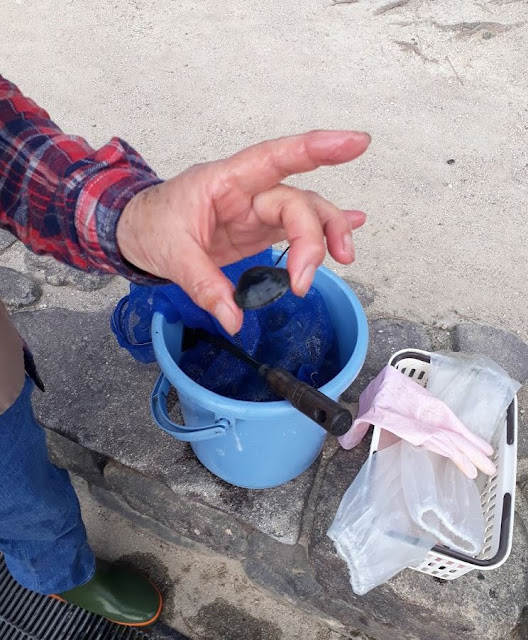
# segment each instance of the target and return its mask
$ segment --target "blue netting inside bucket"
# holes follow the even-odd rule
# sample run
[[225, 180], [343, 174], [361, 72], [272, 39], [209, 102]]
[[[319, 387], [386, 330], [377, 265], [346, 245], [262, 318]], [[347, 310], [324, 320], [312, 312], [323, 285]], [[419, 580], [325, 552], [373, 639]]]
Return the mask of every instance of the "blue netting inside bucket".
[[[335, 332], [322, 295], [313, 287], [303, 299], [288, 293], [272, 304], [260, 310], [245, 312], [243, 328], [234, 338], [227, 335], [213, 317], [201, 309], [176, 285], [142, 286], [131, 284], [129, 293], [117, 305], [112, 317], [112, 328], [121, 346], [127, 349], [134, 358], [145, 363], [156, 361], [151, 339], [151, 322], [154, 311], [161, 311], [170, 323], [180, 321], [189, 328], [202, 328], [214, 334], [224, 335], [260, 362], [284, 368], [315, 387], [323, 386], [339, 372], [339, 361]], [[269, 401], [278, 399], [252, 368], [229, 353], [205, 342], [198, 342], [183, 353], [178, 365], [187, 375], [202, 386], [223, 396], [240, 400]], [[267, 266], [273, 264], [272, 250], [268, 250], [222, 269], [225, 275], [235, 284], [246, 269], [260, 265]]]

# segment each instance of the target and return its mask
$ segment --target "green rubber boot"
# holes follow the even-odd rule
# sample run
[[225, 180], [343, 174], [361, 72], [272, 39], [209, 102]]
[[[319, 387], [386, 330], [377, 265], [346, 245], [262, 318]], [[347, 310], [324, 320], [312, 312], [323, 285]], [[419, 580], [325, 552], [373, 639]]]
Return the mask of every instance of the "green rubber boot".
[[96, 571], [92, 579], [83, 585], [66, 592], [58, 594], [57, 598], [104, 617], [115, 623], [126, 626], [144, 626], [154, 623], [159, 617], [162, 607], [162, 597], [156, 587], [149, 581], [133, 571], [110, 564], [98, 559], [96, 565]]

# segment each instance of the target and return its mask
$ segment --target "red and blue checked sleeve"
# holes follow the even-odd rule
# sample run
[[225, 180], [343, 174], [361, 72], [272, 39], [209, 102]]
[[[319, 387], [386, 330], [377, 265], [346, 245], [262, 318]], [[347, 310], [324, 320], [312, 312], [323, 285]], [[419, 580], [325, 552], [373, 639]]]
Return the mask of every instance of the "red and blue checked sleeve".
[[134, 195], [150, 186], [161, 182], [137, 152], [122, 140], [115, 138], [99, 150], [95, 150], [82, 138], [64, 134], [50, 119], [49, 115], [30, 99], [24, 96], [16, 86], [0, 76], [0, 228], [8, 229], [35, 253], [51, 255], [62, 262], [85, 271], [113, 273], [119, 274], [139, 284], [151, 284], [162, 281], [137, 270], [123, 259], [118, 248], [116, 230], [119, 217], [124, 208]]

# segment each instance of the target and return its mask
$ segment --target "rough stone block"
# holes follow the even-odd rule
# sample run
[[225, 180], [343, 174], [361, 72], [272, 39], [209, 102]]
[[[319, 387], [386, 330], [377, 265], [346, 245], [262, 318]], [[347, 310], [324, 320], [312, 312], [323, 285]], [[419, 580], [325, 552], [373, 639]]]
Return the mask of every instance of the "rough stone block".
[[188, 637], [183, 635], [177, 631], [166, 626], [160, 623], [156, 623], [156, 624], [142, 631], [151, 640], [190, 640]]
[[[201, 543], [180, 534], [173, 528], [166, 525], [151, 517], [137, 511], [123, 498], [116, 493], [97, 485], [90, 485], [89, 491], [94, 500], [104, 507], [120, 515], [139, 527], [147, 531], [158, 538], [174, 545], [193, 550], [202, 554], [213, 554], [217, 552]], [[74, 486], [77, 490], [79, 481], [78, 477], [74, 476], [72, 478]]]
[[[330, 590], [325, 590], [317, 577], [314, 564], [309, 557], [309, 549], [302, 545], [288, 546], [277, 544], [263, 536], [253, 536], [249, 541], [247, 555], [244, 565], [247, 575], [257, 584], [291, 601], [311, 615], [315, 615], [331, 624], [334, 629], [348, 638], [366, 638], [362, 631], [368, 624], [366, 619], [358, 612], [359, 608], [338, 597]], [[368, 443], [366, 442], [350, 452], [350, 463], [344, 471], [345, 481], [350, 483], [365, 459], [368, 451]], [[338, 563], [331, 562], [327, 568], [329, 575], [339, 568], [339, 558]], [[372, 631], [377, 629], [369, 628], [369, 635], [378, 638]], [[324, 502], [324, 497], [319, 497], [319, 503]]]
[[81, 291], [92, 291], [100, 289], [107, 285], [113, 277], [113, 275], [107, 274], [89, 274], [76, 269], [57, 261], [53, 257], [47, 256], [39, 256], [28, 251], [25, 255], [24, 260], [27, 271], [38, 280], [56, 286], [70, 286]]
[[362, 305], [366, 309], [373, 303], [375, 299], [375, 294], [373, 290], [366, 286], [360, 283], [354, 281], [347, 278], [344, 278], [349, 287], [353, 290], [359, 299]]
[[[326, 599], [321, 599], [321, 609], [326, 610], [330, 596], [334, 598], [332, 606], [333, 615], [342, 623], [357, 624], [362, 631], [380, 640], [394, 640], [396, 633], [408, 640], [452, 640], [504, 640], [516, 625], [524, 606], [528, 577], [525, 566], [528, 550], [528, 542], [524, 525], [520, 520], [515, 523], [513, 550], [509, 560], [500, 568], [487, 572], [475, 570], [453, 581], [438, 581], [431, 577], [411, 570], [404, 570], [389, 582], [362, 596], [356, 596], [351, 589], [347, 567], [337, 554], [332, 542], [326, 534], [342, 497], [362, 463], [362, 456], [352, 452], [337, 451], [327, 466], [320, 496], [310, 549], [310, 559], [313, 565], [315, 578], [321, 586]], [[362, 444], [363, 454], [366, 455], [366, 444]]]
[[242, 523], [289, 544], [294, 544], [299, 537], [303, 512], [317, 469], [317, 463], [297, 479], [281, 487], [265, 491], [252, 491], [231, 486], [209, 473], [198, 461], [187, 444], [179, 442], [159, 429], [152, 420], [149, 407], [150, 393], [158, 373], [157, 366], [139, 364], [119, 347], [109, 327], [110, 310], [99, 313], [84, 313], [51, 309], [43, 311], [16, 314], [15, 320], [19, 329], [34, 351], [37, 364], [47, 389], [47, 393], [34, 395], [37, 414], [45, 426], [91, 450], [161, 482], [171, 488], [177, 499], [205, 505], [235, 518]]
[[387, 364], [391, 356], [396, 352], [405, 348], [416, 348], [426, 350], [431, 350], [431, 340], [423, 326], [413, 322], [403, 320], [378, 318], [370, 321], [369, 326], [370, 335], [369, 340], [369, 347], [364, 367], [353, 384], [343, 395], [343, 399], [348, 402], [357, 401], [360, 394], [368, 384]]
[[229, 557], [240, 558], [244, 556], [249, 530], [231, 517], [212, 508], [177, 495], [166, 486], [154, 480], [116, 463], [109, 462], [104, 472], [108, 488], [123, 499], [131, 507], [136, 511], [159, 522], [172, 531], [204, 545]]
[[528, 607], [525, 608], [517, 626], [511, 635], [511, 640], [526, 640], [528, 637]]
[[194, 632], [199, 634], [199, 638], [220, 638], [224, 640], [240, 640], [244, 639], [265, 640], [285, 640], [281, 628], [273, 622], [263, 620], [252, 615], [246, 610], [233, 604], [222, 598], [217, 598], [216, 600], [201, 607], [196, 616], [190, 619], [189, 623]]
[[317, 462], [301, 476], [285, 485], [263, 491], [243, 489], [227, 484], [210, 473], [199, 463], [188, 446], [182, 447], [178, 471], [163, 479], [181, 500], [197, 502], [214, 508], [237, 519], [237, 520], [286, 544], [296, 544], [300, 534], [304, 507], [314, 480], [318, 464]]
[[327, 595], [317, 581], [305, 547], [301, 545], [285, 546], [260, 534], [250, 537], [244, 568], [247, 575], [255, 584], [286, 599], [311, 616], [316, 616], [344, 637], [360, 640], [368, 640], [368, 636], [364, 635], [350, 618], [343, 623], [337, 616], [341, 611], [339, 607], [343, 606], [331, 595]]
[[52, 463], [73, 473], [80, 475], [89, 483], [104, 486], [105, 483], [103, 473], [103, 469], [106, 463], [106, 459], [102, 456], [53, 431], [46, 430], [46, 438], [49, 457]]
[[517, 380], [522, 384], [528, 380], [528, 346], [519, 337], [512, 333], [486, 325], [470, 324], [460, 324], [454, 327], [454, 340], [455, 350], [482, 354], [488, 356], [505, 369], [511, 377]]
[[244, 566], [247, 575], [258, 584], [294, 602], [306, 599], [321, 591], [321, 587], [315, 580], [314, 574], [310, 565], [306, 548], [300, 544], [294, 545], [284, 545], [274, 542], [270, 542], [269, 538], [261, 534], [257, 534], [250, 539]]
[[28, 306], [36, 302], [41, 297], [41, 287], [35, 280], [10, 268], [4, 267], [0, 267], [0, 297], [9, 308], [16, 309]]
[[10, 246], [16, 241], [16, 237], [7, 230], [0, 229], [0, 251], [4, 250]]

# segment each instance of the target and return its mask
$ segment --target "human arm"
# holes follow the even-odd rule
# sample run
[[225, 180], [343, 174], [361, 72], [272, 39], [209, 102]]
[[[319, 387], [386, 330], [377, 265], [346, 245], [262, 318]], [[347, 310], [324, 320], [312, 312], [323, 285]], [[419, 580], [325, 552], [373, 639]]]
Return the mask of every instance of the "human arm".
[[160, 280], [141, 272], [125, 261], [120, 253], [116, 238], [117, 222], [126, 204], [141, 190], [161, 182], [140, 156], [124, 141], [114, 138], [99, 150], [95, 150], [82, 138], [65, 134], [51, 120], [47, 112], [28, 98], [12, 83], [0, 76], [0, 227], [10, 231], [35, 253], [51, 255], [62, 262], [86, 271], [117, 273], [135, 282], [148, 284]]
[[223, 160], [197, 165], [163, 183], [129, 145], [116, 138], [96, 152], [81, 138], [65, 135], [34, 102], [24, 97], [16, 87], [0, 77], [0, 227], [8, 228], [36, 253], [47, 253], [79, 269], [118, 273], [135, 282], [146, 284], [170, 280], [180, 285], [197, 304], [217, 317], [228, 332], [235, 333], [242, 326], [242, 312], [234, 303], [232, 285], [218, 268], [255, 253], [276, 242], [286, 239], [292, 244], [288, 264], [294, 293], [302, 295], [309, 289], [315, 270], [326, 254], [325, 239], [332, 257], [346, 265], [355, 259], [351, 231], [364, 223], [364, 213], [339, 209], [312, 191], [303, 191], [281, 183], [290, 174], [315, 170], [318, 166], [339, 164], [354, 159], [366, 150], [370, 141], [368, 134], [348, 131], [316, 131], [258, 144]]

